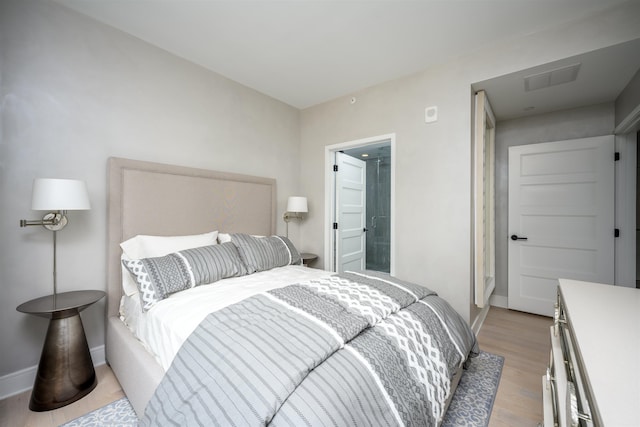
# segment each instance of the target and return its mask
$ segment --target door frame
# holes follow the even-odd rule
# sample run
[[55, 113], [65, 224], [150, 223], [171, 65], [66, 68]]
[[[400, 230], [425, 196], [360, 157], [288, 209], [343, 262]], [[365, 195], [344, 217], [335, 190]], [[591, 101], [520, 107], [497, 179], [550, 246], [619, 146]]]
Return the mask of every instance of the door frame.
[[636, 287], [640, 265], [637, 265], [637, 255], [636, 230], [638, 226], [636, 222], [637, 192], [637, 161], [638, 139], [637, 132], [640, 132], [640, 103], [614, 128], [616, 151], [620, 153], [620, 161], [616, 162], [616, 227], [621, 228], [620, 237], [615, 240], [615, 281], [617, 286]]
[[390, 203], [390, 274], [395, 275], [396, 246], [395, 243], [396, 216], [395, 212], [396, 152], [396, 133], [392, 133], [360, 139], [325, 146], [325, 183], [324, 250], [325, 268], [331, 271], [335, 271], [335, 259], [334, 255], [336, 234], [333, 229], [332, 225], [335, 220], [336, 207], [335, 204], [336, 187], [335, 182], [335, 175], [333, 171], [335, 152], [351, 149], [384, 142], [389, 142], [391, 152], [390, 169], [391, 178]]
[[495, 271], [496, 266], [495, 251], [496, 246], [495, 201], [495, 137], [496, 119], [484, 90], [480, 90], [475, 95], [474, 155], [474, 199], [474, 235], [473, 244], [474, 276], [473, 280], [474, 302], [479, 309], [491, 304], [489, 300], [495, 289], [496, 284]]
[[637, 149], [636, 132], [629, 133], [614, 135], [616, 152], [620, 153], [620, 160], [616, 161], [615, 174], [615, 220], [616, 228], [620, 229], [620, 237], [615, 239], [614, 248], [614, 262], [615, 286], [636, 287], [637, 269], [640, 267], [636, 265], [636, 198]]

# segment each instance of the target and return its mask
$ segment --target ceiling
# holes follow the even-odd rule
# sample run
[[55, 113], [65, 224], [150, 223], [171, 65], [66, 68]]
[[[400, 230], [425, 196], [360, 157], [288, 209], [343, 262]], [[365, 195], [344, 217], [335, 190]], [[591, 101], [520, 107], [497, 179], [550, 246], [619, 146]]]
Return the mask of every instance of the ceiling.
[[[640, 38], [631, 41], [586, 53], [474, 84], [474, 90], [485, 90], [497, 121], [539, 114], [614, 101], [640, 68]], [[562, 70], [571, 65], [580, 65], [575, 81], [530, 91], [525, 90], [525, 79], [530, 76], [536, 76], [547, 71]]]
[[358, 158], [364, 161], [374, 160], [383, 159], [381, 160], [387, 159], [391, 157], [391, 148], [390, 141], [385, 141], [385, 142], [369, 144], [362, 146], [349, 149], [344, 151], [344, 153], [350, 156]]
[[[419, 0], [280, 0], [55, 0], [60, 3], [231, 79], [298, 108], [306, 108], [387, 81], [408, 75], [506, 39], [523, 36], [587, 17], [625, 2], [621, 0]], [[502, 105], [494, 104], [494, 108], [502, 112]], [[585, 74], [586, 63], [579, 73]], [[504, 109], [516, 108], [505, 104]]]

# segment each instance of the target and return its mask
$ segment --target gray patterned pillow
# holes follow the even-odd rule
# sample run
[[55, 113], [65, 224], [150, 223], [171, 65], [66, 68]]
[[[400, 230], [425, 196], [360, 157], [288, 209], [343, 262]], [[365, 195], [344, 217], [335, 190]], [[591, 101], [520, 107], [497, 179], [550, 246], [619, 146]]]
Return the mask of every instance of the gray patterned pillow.
[[235, 246], [231, 242], [218, 245], [207, 246], [176, 252], [162, 257], [148, 258], [137, 260], [122, 260], [123, 265], [131, 274], [135, 280], [139, 291], [143, 311], [147, 311], [158, 302], [173, 294], [199, 285], [212, 283], [225, 278], [246, 275], [247, 271], [241, 259]]
[[260, 237], [256, 237], [245, 234], [231, 234], [231, 242], [235, 244], [246, 267], [249, 274], [274, 268], [293, 264], [298, 265], [301, 263], [301, 256], [295, 247], [288, 238], [280, 236]]
[[196, 286], [203, 284], [209, 284], [226, 278], [246, 275], [247, 271], [235, 245], [230, 243], [225, 243], [180, 251], [179, 254], [183, 256], [191, 268]]

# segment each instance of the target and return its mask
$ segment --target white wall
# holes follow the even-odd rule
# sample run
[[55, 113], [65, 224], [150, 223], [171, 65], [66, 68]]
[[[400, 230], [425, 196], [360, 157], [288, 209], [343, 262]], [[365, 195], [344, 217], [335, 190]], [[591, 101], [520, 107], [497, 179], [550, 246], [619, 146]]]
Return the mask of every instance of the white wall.
[[[47, 326], [47, 320], [16, 312], [16, 306], [30, 299], [52, 293], [51, 233], [40, 227], [19, 228], [19, 219], [38, 219], [42, 213], [30, 210], [31, 186], [35, 177], [66, 177], [86, 180], [93, 210], [69, 213], [70, 223], [58, 236], [58, 286], [60, 291], [106, 288], [106, 198], [107, 157], [117, 156], [277, 178], [279, 215], [284, 211], [287, 196], [298, 193], [299, 123], [298, 110], [51, 2], [45, 1], [0, 1], [0, 58], [2, 138], [0, 144], [0, 340], [0, 377], [37, 365]], [[82, 315], [90, 347], [100, 346], [104, 341], [104, 305], [104, 301], [85, 310]], [[295, 239], [298, 228], [294, 226], [291, 231]], [[284, 222], [277, 225], [284, 233]]]
[[[301, 145], [301, 192], [310, 198], [310, 213], [302, 228], [304, 243], [308, 250], [323, 254], [324, 173], [323, 146], [382, 134], [397, 133], [396, 209], [396, 271], [398, 276], [421, 283], [435, 290], [469, 321], [473, 321], [478, 313], [472, 302], [471, 275], [472, 256], [471, 241], [471, 160], [472, 84], [506, 74], [640, 37], [640, 3], [630, 2], [603, 14], [559, 28], [517, 39], [506, 40], [500, 44], [411, 76], [386, 83], [301, 111]], [[439, 117], [436, 123], [424, 124], [424, 107], [439, 106]], [[355, 104], [348, 102], [351, 96], [358, 98]]]
[[496, 259], [496, 288], [493, 295], [508, 297], [508, 148], [512, 146], [607, 135], [612, 135], [614, 127], [614, 102], [592, 106], [498, 122], [496, 128]]

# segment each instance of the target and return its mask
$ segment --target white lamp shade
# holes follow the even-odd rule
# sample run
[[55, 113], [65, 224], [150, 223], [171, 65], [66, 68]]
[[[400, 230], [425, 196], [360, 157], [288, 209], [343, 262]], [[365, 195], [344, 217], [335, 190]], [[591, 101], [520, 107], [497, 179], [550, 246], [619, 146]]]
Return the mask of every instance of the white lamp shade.
[[294, 196], [288, 198], [287, 208], [287, 212], [293, 212], [304, 213], [308, 212], [307, 199], [306, 197]]
[[60, 179], [35, 179], [33, 184], [32, 197], [32, 210], [58, 211], [56, 210], [90, 210], [90, 204], [87, 190], [85, 182], [80, 180]]

